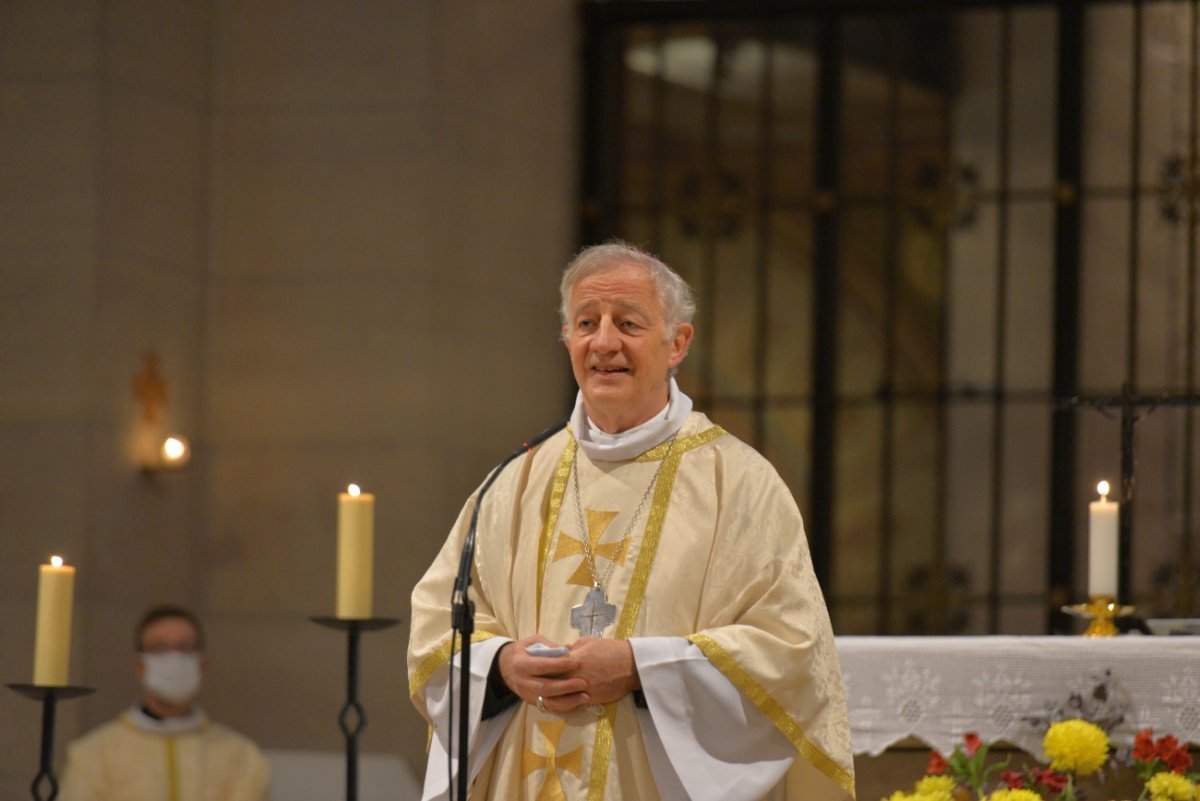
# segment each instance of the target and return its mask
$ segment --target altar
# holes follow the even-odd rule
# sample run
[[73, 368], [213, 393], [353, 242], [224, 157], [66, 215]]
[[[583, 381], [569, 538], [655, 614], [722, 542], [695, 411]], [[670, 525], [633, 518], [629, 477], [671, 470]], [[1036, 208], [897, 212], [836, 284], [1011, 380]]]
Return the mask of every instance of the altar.
[[[1152, 727], [1158, 735], [1172, 734], [1182, 742], [1200, 745], [1200, 637], [1127, 635], [1096, 639], [1062, 636], [904, 637], [838, 637], [837, 648], [844, 679], [861, 799], [874, 800], [877, 773], [903, 771], [906, 785], [920, 776], [930, 749], [948, 753], [961, 744], [964, 733], [976, 732], [985, 742], [1005, 744], [1040, 759], [1042, 734], [1050, 721], [1081, 716], [1110, 728], [1113, 746], [1129, 746], [1138, 730]], [[873, 760], [886, 752], [893, 752], [891, 760]], [[887, 779], [878, 786], [900, 789]]]

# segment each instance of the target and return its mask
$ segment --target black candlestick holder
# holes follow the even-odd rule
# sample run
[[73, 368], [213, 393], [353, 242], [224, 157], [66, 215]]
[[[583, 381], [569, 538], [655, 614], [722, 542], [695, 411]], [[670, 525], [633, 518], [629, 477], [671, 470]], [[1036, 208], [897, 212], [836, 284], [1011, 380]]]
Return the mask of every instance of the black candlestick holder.
[[32, 798], [36, 801], [54, 801], [58, 794], [59, 786], [53, 770], [53, 752], [55, 728], [56, 703], [59, 698], [65, 700], [86, 695], [94, 692], [94, 688], [78, 686], [46, 686], [33, 684], [13, 683], [5, 686], [28, 698], [41, 701], [43, 706], [41, 742], [39, 770], [31, 785]]
[[381, 630], [395, 625], [399, 619], [377, 617], [358, 619], [316, 616], [309, 619], [322, 626], [347, 632], [348, 638], [347, 667], [347, 697], [338, 717], [339, 728], [344, 735], [346, 746], [346, 801], [358, 801], [358, 737], [367, 724], [366, 712], [358, 700], [359, 678], [359, 642], [361, 633]]

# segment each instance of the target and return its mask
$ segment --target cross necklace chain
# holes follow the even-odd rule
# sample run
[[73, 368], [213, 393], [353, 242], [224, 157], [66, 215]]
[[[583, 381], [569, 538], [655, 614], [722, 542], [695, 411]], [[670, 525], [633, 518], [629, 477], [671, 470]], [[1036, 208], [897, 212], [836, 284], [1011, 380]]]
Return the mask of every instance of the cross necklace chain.
[[[584, 559], [588, 565], [593, 584], [583, 603], [571, 608], [571, 626], [581, 632], [581, 636], [602, 636], [604, 629], [615, 622], [617, 607], [607, 601], [606, 589], [616, 567], [616, 558], [611, 558], [602, 579], [597, 571], [596, 560], [590, 541], [590, 533], [584, 521], [582, 497], [579, 484], [579, 460], [577, 452], [573, 461], [572, 470], [576, 513]], [[676, 440], [672, 435], [667, 451], [650, 481], [619, 542], [631, 535], [666, 463]]]

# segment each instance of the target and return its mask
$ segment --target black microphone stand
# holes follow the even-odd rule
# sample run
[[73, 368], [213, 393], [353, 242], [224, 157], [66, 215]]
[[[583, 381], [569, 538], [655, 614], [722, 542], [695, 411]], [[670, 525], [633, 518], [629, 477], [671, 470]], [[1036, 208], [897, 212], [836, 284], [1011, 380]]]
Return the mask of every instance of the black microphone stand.
[[[565, 427], [567, 421], [563, 420], [553, 425], [523, 444], [495, 467], [481, 488], [475, 502], [452, 594], [452, 618], [451, 659], [456, 636], [460, 644], [460, 673], [461, 679], [458, 731], [458, 768], [456, 781], [457, 791], [451, 797], [466, 801], [469, 775], [468, 763], [469, 747], [467, 735], [470, 720], [469, 691], [471, 638], [474, 632], [474, 604], [469, 598], [470, 577], [474, 554], [479, 511], [484, 495], [507, 465]], [[448, 728], [448, 749], [454, 749], [454, 721], [452, 713]], [[450, 673], [450, 694], [453, 699], [453, 669], [451, 664]]]

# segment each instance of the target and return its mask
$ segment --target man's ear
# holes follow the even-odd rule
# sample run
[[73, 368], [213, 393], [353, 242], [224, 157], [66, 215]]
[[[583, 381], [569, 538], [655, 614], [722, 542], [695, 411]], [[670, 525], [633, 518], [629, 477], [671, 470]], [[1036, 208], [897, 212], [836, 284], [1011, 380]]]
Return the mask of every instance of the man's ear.
[[676, 330], [672, 342], [672, 351], [668, 362], [668, 366], [673, 369], [679, 365], [687, 354], [694, 335], [694, 327], [689, 323], [681, 323], [676, 326]]

